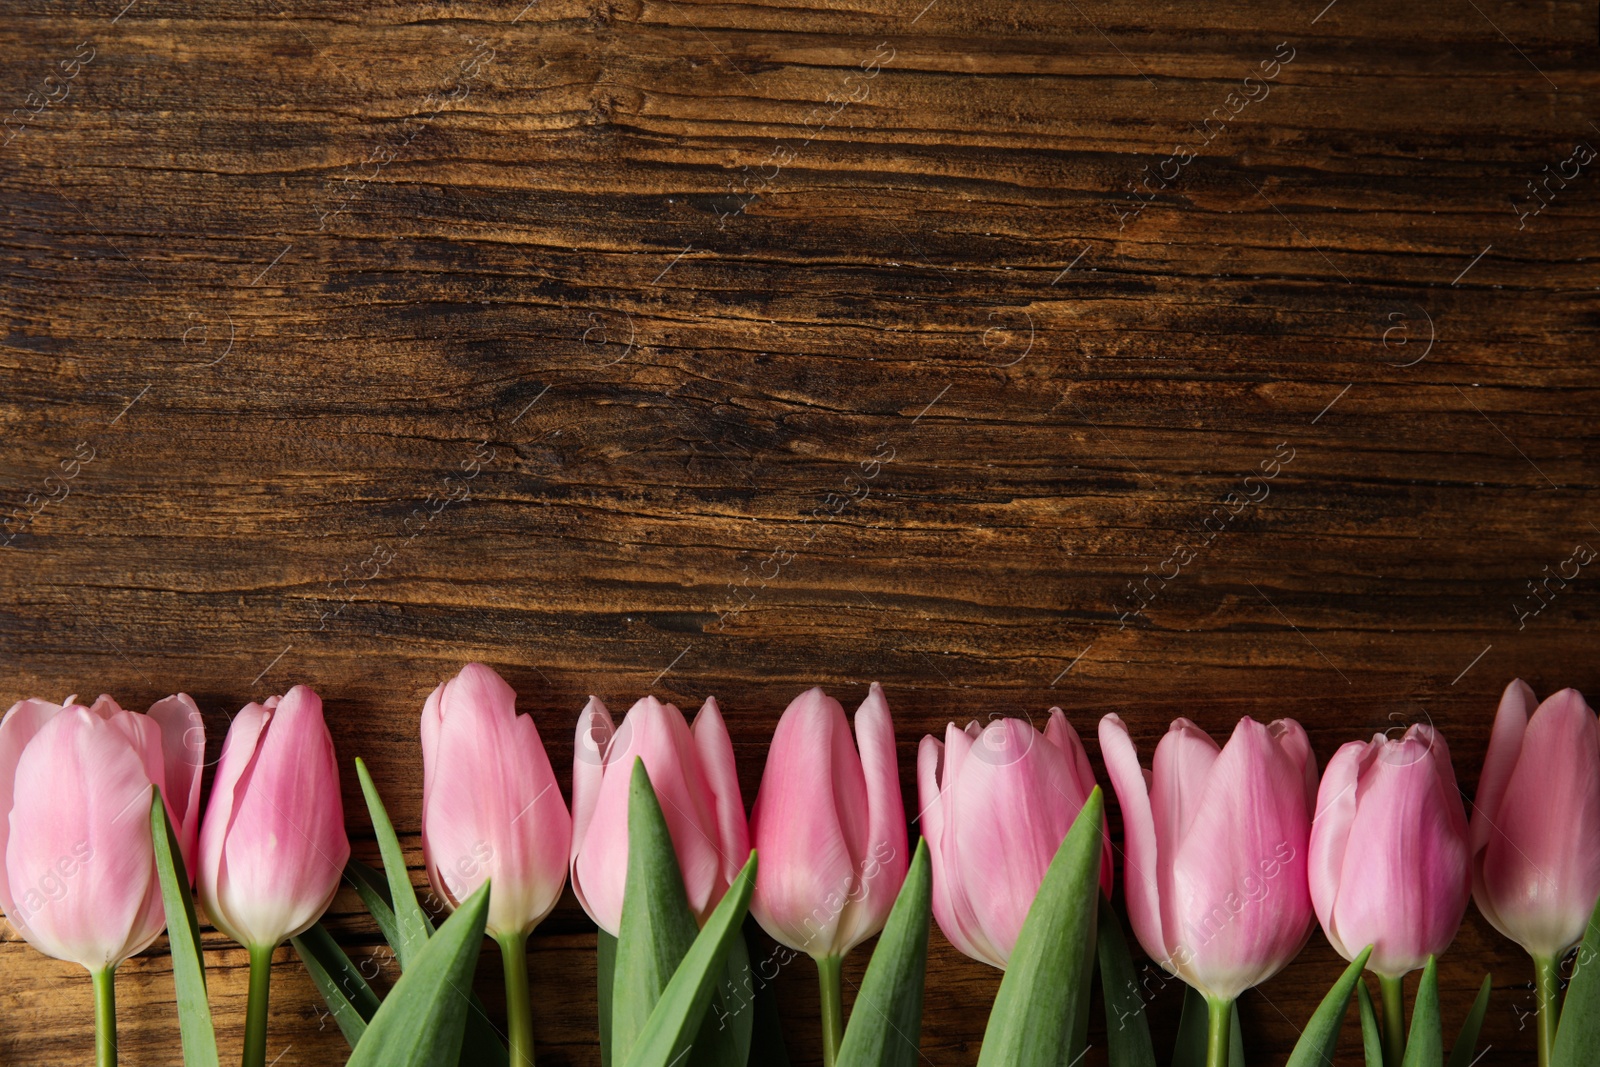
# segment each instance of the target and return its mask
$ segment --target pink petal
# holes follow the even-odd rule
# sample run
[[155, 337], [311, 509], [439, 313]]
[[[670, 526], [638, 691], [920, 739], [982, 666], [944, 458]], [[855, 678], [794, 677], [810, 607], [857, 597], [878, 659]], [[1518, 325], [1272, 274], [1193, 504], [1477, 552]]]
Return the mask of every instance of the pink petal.
[[1148, 782], [1124, 723], [1114, 712], [1101, 718], [1098, 733], [1102, 754], [1123, 818], [1124, 854], [1124, 890], [1130, 922], [1141, 945], [1152, 960], [1163, 962], [1171, 956], [1163, 933], [1159, 884], [1159, 847]]
[[[750, 851], [748, 824], [740, 790], [732, 744], [715, 697], [708, 697], [690, 728], [700, 765], [714, 803], [718, 852], [721, 859], [721, 884], [731, 884], [748, 859]], [[708, 903], [713, 909], [720, 900], [722, 893], [718, 891]]]
[[10, 832], [10, 814], [14, 801], [16, 768], [24, 750], [41, 728], [62, 710], [62, 706], [37, 698], [29, 698], [14, 704], [0, 722], [0, 906], [9, 917], [17, 913], [16, 903], [4, 874], [4, 863]]
[[202, 772], [205, 761], [205, 735], [203, 718], [196, 704], [187, 694], [179, 693], [155, 702], [147, 714], [160, 728], [164, 775], [163, 796], [178, 836], [186, 868], [193, 882], [195, 856], [201, 812], [199, 802]]
[[1483, 851], [1489, 841], [1502, 798], [1519, 759], [1529, 716], [1538, 704], [1533, 689], [1520, 679], [1514, 679], [1504, 690], [1496, 715], [1478, 785], [1471, 822], [1471, 844], [1475, 858], [1475, 866], [1481, 866]]
[[1361, 769], [1374, 744], [1381, 744], [1381, 733], [1375, 743], [1350, 742], [1343, 745], [1329, 762], [1322, 778], [1309, 842], [1308, 879], [1312, 902], [1323, 929], [1336, 951], [1346, 959], [1352, 959], [1367, 943], [1350, 946], [1339, 937], [1334, 920], [1334, 910], [1344, 870], [1344, 859], [1357, 809], [1358, 781]]

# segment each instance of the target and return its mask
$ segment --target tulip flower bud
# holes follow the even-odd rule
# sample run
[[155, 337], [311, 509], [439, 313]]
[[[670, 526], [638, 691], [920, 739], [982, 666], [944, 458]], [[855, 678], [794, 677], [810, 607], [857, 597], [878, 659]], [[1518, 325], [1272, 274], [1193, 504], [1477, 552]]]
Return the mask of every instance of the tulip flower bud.
[[1150, 957], [1214, 1001], [1230, 1001], [1283, 968], [1305, 943], [1313, 917], [1306, 876], [1307, 849], [1316, 783], [1315, 760], [1300, 724], [1286, 718], [1264, 726], [1249, 718], [1241, 719], [1224, 749], [1186, 718], [1176, 719], [1156, 749], [1153, 773], [1147, 780], [1123, 721], [1109, 713], [1098, 727], [1102, 752], [1123, 813], [1126, 851], [1124, 883], [1131, 926]]
[[1429, 957], [1441, 954], [1453, 939], [1464, 913], [1469, 890], [1467, 821], [1444, 738], [1430, 726], [1418, 724], [1397, 741], [1378, 734], [1369, 742], [1351, 742], [1341, 747], [1328, 764], [1321, 783], [1310, 841], [1309, 883], [1313, 905], [1329, 942], [1346, 960], [1354, 960], [1367, 945], [1374, 946], [1366, 967], [1382, 978], [1396, 978], [1425, 965]]
[[339, 884], [350, 850], [344, 826], [337, 762], [318, 695], [308, 687], [296, 686], [283, 696], [247, 705], [234, 719], [226, 737], [200, 833], [197, 881], [200, 900], [213, 925], [252, 950], [268, 949], [310, 927], [328, 907]]
[[1493, 926], [1537, 959], [1556, 960], [1583, 937], [1600, 891], [1600, 733], [1594, 713], [1577, 690], [1565, 689], [1547, 698], [1528, 718], [1536, 697], [1525, 683], [1517, 679], [1505, 690], [1492, 731], [1471, 822], [1473, 895], [1480, 910]]
[[[1023, 719], [1000, 718], [981, 729], [975, 721], [963, 731], [950, 723], [943, 745], [933, 736], [924, 737], [919, 748], [918, 773], [923, 833], [929, 844], [933, 881], [932, 912], [949, 941], [968, 956], [1004, 970], [1024, 921], [1055, 854], [1096, 783], [1078, 735], [1059, 708], [1052, 708], [1043, 735]], [[1101, 890], [1111, 894], [1111, 845], [1107, 834], [1101, 864]]]
[[12, 706], [0, 726], [0, 904], [18, 932], [44, 954], [81, 964], [92, 973], [108, 971], [149, 945], [166, 925], [149, 825], [152, 786], [159, 786], [185, 858], [193, 855], [205, 737], [200, 714], [190, 697], [179, 693], [156, 703], [147, 715], [125, 711], [105, 694], [87, 709], [68, 696], [64, 706], [32, 698]]
[[690, 727], [677, 707], [647, 696], [635, 704], [616, 728], [603, 702], [593, 696], [579, 718], [574, 759], [570, 877], [576, 897], [595, 923], [614, 936], [619, 932], [628, 856], [628, 800], [634, 758], [642, 758], [661, 805], [684, 881], [689, 906], [703, 924], [749, 857], [749, 837], [731, 743], [715, 699], [709, 697]]
[[760, 859], [750, 911], [776, 941], [821, 960], [840, 957], [856, 944], [881, 931], [908, 870], [906, 819], [900, 789], [893, 725], [880, 687], [874, 683], [855, 717], [855, 740], [841, 705], [815, 687], [790, 703], [776, 728], [751, 820], [751, 837]]
[[422, 840], [428, 876], [433, 889], [454, 908], [488, 879], [492, 882], [486, 931], [496, 938], [527, 933], [548, 915], [558, 900], [566, 880], [572, 822], [532, 717], [515, 713], [515, 692], [495, 671], [474, 662], [434, 690], [427, 699], [421, 721], [423, 764]]

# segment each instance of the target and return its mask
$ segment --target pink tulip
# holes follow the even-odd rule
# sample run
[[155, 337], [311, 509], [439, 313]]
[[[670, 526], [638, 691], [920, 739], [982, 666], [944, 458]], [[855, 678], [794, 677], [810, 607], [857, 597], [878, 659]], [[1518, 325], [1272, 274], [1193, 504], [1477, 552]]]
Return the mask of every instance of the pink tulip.
[[247, 705], [233, 720], [223, 746], [199, 840], [198, 890], [206, 912], [215, 927], [254, 951], [270, 948], [310, 927], [328, 907], [339, 884], [350, 850], [344, 826], [337, 762], [318, 695], [308, 687], [296, 686], [283, 696]]
[[1124, 881], [1131, 926], [1148, 955], [1214, 1001], [1225, 1002], [1272, 976], [1295, 956], [1308, 937], [1313, 916], [1306, 876], [1307, 849], [1316, 781], [1315, 760], [1300, 724], [1286, 718], [1264, 726], [1249, 718], [1241, 719], [1224, 749], [1186, 718], [1176, 719], [1156, 749], [1153, 775], [1143, 771], [1125, 725], [1116, 714], [1107, 714], [1098, 727], [1102, 752], [1123, 813], [1126, 854]]
[[[1022, 925], [1057, 850], [1096, 783], [1079, 737], [1059, 708], [1052, 708], [1043, 735], [1024, 719], [995, 719], [982, 729], [974, 721], [963, 731], [950, 723], [943, 745], [933, 736], [924, 737], [919, 748], [918, 771], [923, 833], [929, 844], [933, 881], [933, 913], [946, 937], [965, 954], [1004, 970]], [[1111, 891], [1111, 852], [1107, 835], [1101, 863], [1101, 887], [1108, 896]]]
[[1374, 946], [1366, 967], [1382, 978], [1397, 978], [1426, 964], [1428, 957], [1440, 955], [1453, 939], [1465, 911], [1469, 888], [1467, 821], [1444, 738], [1430, 726], [1418, 724], [1396, 741], [1377, 733], [1371, 741], [1345, 743], [1331, 759], [1322, 779], [1310, 841], [1309, 879], [1312, 902], [1328, 940], [1343, 957], [1353, 961], [1368, 944]]
[[1536, 700], [1532, 689], [1519, 679], [1507, 686], [1494, 724], [1471, 822], [1473, 893], [1479, 908], [1492, 925], [1538, 959], [1557, 960], [1582, 937], [1600, 892], [1600, 734], [1595, 715], [1579, 692], [1567, 688], [1547, 698], [1528, 719]]
[[427, 699], [421, 721], [423, 764], [422, 840], [431, 887], [454, 908], [488, 879], [493, 879], [486, 928], [491, 936], [525, 935], [551, 912], [565, 883], [572, 832], [571, 820], [533, 718], [515, 713], [515, 692], [495, 671], [474, 662], [435, 689]]
[[42, 953], [76, 963], [99, 975], [146, 948], [166, 925], [149, 826], [152, 786], [159, 787], [186, 860], [193, 856], [205, 733], [198, 708], [182, 693], [158, 701], [146, 715], [125, 711], [104, 694], [87, 709], [68, 696], [64, 706], [33, 698], [14, 704], [0, 725], [0, 902], [16, 930]]
[[630, 781], [635, 758], [642, 758], [659, 801], [676, 852], [690, 908], [703, 923], [749, 858], [749, 837], [730, 740], [715, 699], [709, 697], [690, 727], [677, 707], [648, 696], [634, 704], [618, 729], [600, 699], [592, 696], [579, 718], [574, 761], [570, 876], [576, 897], [595, 923], [614, 936], [619, 931], [628, 855], [627, 823]]
[[790, 702], [776, 729], [751, 819], [751, 837], [760, 859], [750, 911], [773, 939], [821, 960], [840, 957], [856, 944], [881, 931], [908, 869], [907, 835], [891, 716], [880, 687], [874, 683], [855, 717], [855, 740], [841, 705], [814, 687]]

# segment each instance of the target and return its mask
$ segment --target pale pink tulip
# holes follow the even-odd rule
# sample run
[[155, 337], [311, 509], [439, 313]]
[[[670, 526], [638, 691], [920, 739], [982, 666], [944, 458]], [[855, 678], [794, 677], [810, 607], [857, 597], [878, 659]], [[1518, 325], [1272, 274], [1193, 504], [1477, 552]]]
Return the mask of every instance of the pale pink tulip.
[[635, 703], [617, 728], [602, 701], [592, 696], [579, 718], [574, 759], [570, 874], [575, 895], [595, 923], [613, 936], [619, 932], [627, 867], [629, 790], [635, 757], [642, 758], [661, 807], [675, 849], [691, 910], [704, 923], [749, 857], [749, 835], [730, 741], [715, 698], [708, 698], [690, 728], [679, 708], [648, 696]]
[[855, 739], [840, 704], [815, 687], [790, 703], [776, 728], [751, 820], [751, 839], [760, 859], [750, 911], [769, 935], [785, 945], [821, 960], [840, 957], [856, 944], [880, 931], [904, 880], [909, 862], [906, 825], [891, 716], [880, 687], [874, 683], [855, 717]]
[[1473, 893], [1479, 909], [1493, 926], [1538, 959], [1558, 959], [1583, 936], [1600, 892], [1600, 733], [1595, 714], [1576, 690], [1565, 689], [1547, 698], [1528, 718], [1536, 697], [1525, 683], [1516, 679], [1505, 690], [1493, 728], [1471, 821]]
[[[1059, 708], [1052, 708], [1043, 735], [1023, 719], [1000, 718], [982, 728], [974, 721], [963, 730], [950, 723], [944, 744], [932, 736], [924, 737], [919, 748], [918, 773], [922, 831], [929, 844], [933, 881], [932, 911], [943, 933], [960, 951], [1004, 970], [1024, 921], [1054, 856], [1096, 783], [1078, 735]], [[1110, 843], [1107, 834], [1101, 862], [1101, 888], [1109, 896], [1112, 882]]]
[[1465, 911], [1469, 888], [1467, 820], [1444, 738], [1430, 726], [1418, 724], [1397, 740], [1378, 733], [1370, 742], [1345, 743], [1331, 759], [1322, 778], [1311, 835], [1308, 874], [1313, 904], [1328, 940], [1343, 957], [1353, 961], [1369, 944], [1374, 948], [1365, 966], [1380, 977], [1396, 978], [1424, 966], [1429, 957], [1441, 954], [1453, 939]]
[[213, 925], [252, 950], [268, 949], [310, 927], [328, 907], [340, 882], [350, 850], [344, 826], [337, 761], [318, 695], [307, 686], [296, 686], [283, 696], [248, 705], [234, 718], [224, 744], [199, 840], [198, 895]]
[[16, 930], [42, 953], [79, 964], [94, 973], [110, 970], [149, 945], [165, 926], [149, 823], [153, 786], [159, 787], [186, 860], [192, 860], [198, 818], [200, 778], [204, 759], [204, 732], [200, 713], [189, 696], [180, 694], [158, 701], [147, 715], [124, 711], [106, 694], [86, 709], [69, 696], [63, 706], [34, 698], [13, 705], [0, 726], [0, 903]]
[[427, 699], [421, 721], [423, 763], [422, 842], [431, 887], [454, 908], [488, 879], [492, 884], [486, 930], [494, 938], [528, 933], [551, 912], [565, 883], [572, 833], [571, 819], [532, 717], [515, 713], [515, 692], [495, 671], [474, 662], [435, 689]]
[[1308, 938], [1313, 917], [1306, 876], [1308, 840], [1317, 780], [1315, 762], [1304, 731], [1296, 721], [1282, 718], [1265, 727], [1249, 718], [1241, 719], [1224, 749], [1186, 718], [1176, 719], [1156, 749], [1153, 775], [1143, 770], [1124, 723], [1116, 714], [1107, 714], [1098, 727], [1102, 753], [1123, 814], [1126, 855], [1124, 882], [1129, 916], [1137, 938], [1151, 958], [1212, 999], [1229, 1001], [1275, 974], [1295, 956]]

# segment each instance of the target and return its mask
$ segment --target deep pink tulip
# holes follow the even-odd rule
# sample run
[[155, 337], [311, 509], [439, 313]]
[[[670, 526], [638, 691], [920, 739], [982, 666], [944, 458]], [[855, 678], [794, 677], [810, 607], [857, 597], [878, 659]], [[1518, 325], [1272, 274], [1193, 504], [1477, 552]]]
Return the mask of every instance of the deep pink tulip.
[[1396, 978], [1424, 966], [1429, 956], [1441, 955], [1453, 939], [1463, 917], [1470, 888], [1467, 821], [1445, 738], [1430, 726], [1418, 724], [1397, 740], [1378, 733], [1370, 742], [1345, 743], [1331, 759], [1322, 778], [1311, 835], [1308, 874], [1313, 905], [1329, 942], [1346, 960], [1353, 960], [1369, 943], [1374, 948], [1365, 966], [1380, 977]]
[[1518, 679], [1507, 686], [1496, 717], [1471, 820], [1473, 894], [1479, 908], [1492, 925], [1538, 959], [1558, 959], [1583, 936], [1600, 891], [1600, 733], [1594, 713], [1577, 690], [1565, 689], [1549, 697], [1528, 717], [1536, 702], [1533, 690]]
[[427, 699], [421, 721], [423, 764], [422, 840], [428, 876], [433, 889], [454, 908], [488, 879], [492, 884], [486, 931], [495, 938], [528, 933], [551, 912], [565, 885], [572, 832], [571, 819], [532, 717], [515, 713], [515, 692], [495, 671], [474, 662], [435, 689]]
[[909, 862], [906, 825], [891, 716], [880, 687], [875, 683], [855, 716], [855, 739], [840, 703], [814, 687], [790, 702], [776, 729], [751, 817], [751, 839], [760, 859], [750, 912], [775, 940], [820, 960], [840, 957], [856, 944], [880, 931], [904, 880]]
[[648, 696], [635, 703], [617, 728], [602, 701], [592, 696], [579, 718], [574, 757], [572, 814], [571, 879], [576, 898], [598, 926], [615, 936], [620, 928], [628, 851], [627, 825], [630, 784], [635, 757], [642, 758], [659, 801], [676, 852], [690, 908], [703, 923], [749, 858], [749, 835], [730, 741], [715, 698], [708, 698], [690, 727], [679, 708]]
[[186, 860], [193, 857], [205, 736], [200, 713], [188, 695], [180, 694], [158, 701], [146, 715], [123, 710], [106, 694], [86, 709], [69, 696], [64, 706], [32, 698], [14, 705], [0, 724], [0, 902], [16, 930], [39, 951], [101, 973], [146, 948], [166, 925], [149, 826], [152, 786], [159, 787]]
[[287, 694], [248, 705], [234, 718], [224, 744], [200, 834], [197, 885], [206, 914], [218, 929], [250, 949], [268, 949], [312, 926], [331, 902], [351, 851], [344, 827], [337, 761], [318, 695], [307, 686], [295, 686]]
[[1315, 761], [1303, 729], [1292, 719], [1280, 719], [1265, 727], [1249, 718], [1241, 719], [1224, 749], [1186, 718], [1176, 719], [1156, 749], [1153, 774], [1143, 771], [1125, 725], [1116, 714], [1107, 714], [1098, 727], [1102, 753], [1123, 814], [1126, 855], [1124, 882], [1130, 921], [1142, 946], [1151, 958], [1215, 1001], [1230, 1001], [1274, 974], [1294, 958], [1308, 937], [1313, 917], [1306, 872], [1309, 833], [1317, 781]]
[[[962, 730], [950, 723], [944, 743], [929, 735], [923, 738], [918, 752], [918, 774], [923, 836], [928, 840], [933, 880], [932, 911], [947, 939], [965, 954], [1004, 970], [1024, 921], [1055, 854], [1096, 783], [1079, 737], [1059, 708], [1052, 708], [1043, 735], [1024, 719], [998, 718], [981, 729], [975, 721]], [[1112, 882], [1110, 843], [1107, 835], [1101, 863], [1101, 888], [1109, 896]]]

